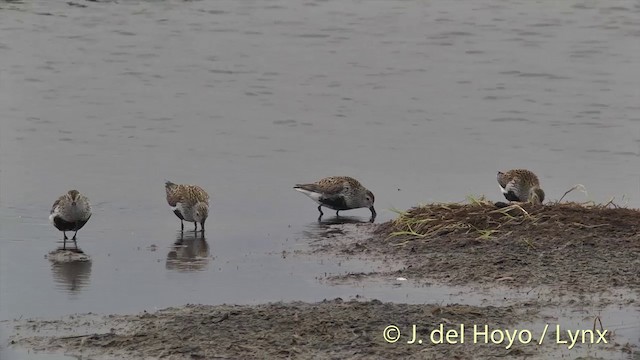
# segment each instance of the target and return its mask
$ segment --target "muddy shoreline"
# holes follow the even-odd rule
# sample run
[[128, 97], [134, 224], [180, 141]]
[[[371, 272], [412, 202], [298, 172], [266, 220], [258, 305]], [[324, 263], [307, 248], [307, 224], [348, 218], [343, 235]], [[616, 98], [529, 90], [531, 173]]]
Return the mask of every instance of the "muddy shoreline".
[[[16, 334], [10, 342], [39, 351], [62, 351], [67, 354], [87, 356], [110, 356], [130, 358], [203, 359], [219, 358], [223, 359], [284, 358], [308, 359], [412, 358], [463, 358], [472, 351], [483, 356], [503, 356], [507, 354], [534, 354], [536, 350], [534, 346], [518, 345], [505, 349], [506, 345], [439, 344], [423, 345], [406, 343], [412, 339], [412, 324], [416, 324], [417, 334], [428, 334], [442, 325], [444, 330], [459, 329], [461, 324], [465, 324], [465, 335], [471, 339], [474, 323], [502, 329], [533, 318], [538, 314], [534, 306], [477, 307], [465, 305], [414, 305], [387, 303], [376, 301], [347, 301], [335, 299], [312, 304], [299, 302], [250, 306], [228, 305], [211, 306], [195, 305], [164, 309], [157, 312], [123, 316], [112, 315], [102, 317], [89, 314], [70, 316], [60, 320], [48, 321], [26, 321], [16, 327]], [[402, 335], [388, 335], [390, 340], [397, 338], [393, 343], [384, 340], [383, 331], [390, 325], [398, 326]], [[104, 329], [104, 332], [76, 333], [77, 329]], [[68, 329], [74, 329], [62, 336]]]
[[[525, 205], [520, 209], [513, 208], [504, 213], [491, 203], [480, 202], [472, 204], [438, 204], [412, 209], [400, 215], [397, 219], [373, 226], [362, 224], [328, 225], [325, 232], [326, 240], [313, 243], [312, 253], [343, 256], [347, 258], [372, 259], [393, 265], [392, 270], [352, 274], [335, 274], [327, 277], [328, 281], [342, 282], [355, 280], [405, 278], [421, 283], [442, 283], [448, 285], [470, 285], [503, 286], [514, 288], [544, 288], [556, 293], [601, 294], [613, 289], [628, 290], [631, 296], [615, 300], [621, 304], [637, 303], [640, 287], [640, 211], [630, 209], [587, 206], [573, 203], [553, 204], [540, 207]], [[408, 220], [415, 222], [413, 227]]]
[[[274, 358], [317, 359], [369, 359], [400, 358], [413, 359], [534, 358], [545, 359], [586, 357], [611, 359], [640, 357], [638, 341], [633, 334], [639, 306], [640, 280], [640, 213], [635, 210], [573, 204], [554, 204], [538, 207], [525, 205], [497, 210], [493, 203], [475, 202], [471, 204], [435, 204], [401, 213], [397, 219], [382, 224], [348, 223], [326, 223], [304, 256], [336, 256], [387, 263], [392, 270], [328, 275], [325, 280], [336, 282], [361, 282], [393, 279], [415, 284], [426, 283], [466, 286], [471, 293], [478, 285], [487, 289], [492, 306], [384, 303], [377, 300], [327, 300], [317, 303], [292, 302], [255, 305], [189, 305], [134, 315], [112, 315], [76, 314], [54, 320], [22, 320], [16, 322], [11, 344], [37, 351], [56, 352], [99, 359], [251, 359]], [[430, 339], [423, 339], [424, 344], [411, 344], [413, 323], [418, 334], [430, 334], [442, 324], [444, 332], [465, 326], [463, 332], [468, 340], [473, 337], [473, 325], [487, 326], [491, 329], [530, 330], [533, 343], [548, 336], [551, 340], [534, 346], [530, 343], [481, 343], [433, 344]], [[539, 330], [546, 325], [557, 326], [561, 324], [592, 331], [607, 331], [606, 343], [583, 344], [573, 349], [566, 350], [567, 334], [556, 331], [546, 335]], [[397, 326], [402, 335], [394, 342], [386, 341], [383, 334], [389, 325]], [[511, 299], [501, 288], [523, 291], [527, 295]], [[631, 319], [618, 309], [631, 309]]]

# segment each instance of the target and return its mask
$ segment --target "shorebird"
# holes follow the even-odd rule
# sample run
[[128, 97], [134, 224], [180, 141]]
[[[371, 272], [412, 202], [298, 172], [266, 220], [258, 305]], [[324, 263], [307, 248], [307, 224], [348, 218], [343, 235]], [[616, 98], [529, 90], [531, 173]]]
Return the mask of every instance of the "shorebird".
[[92, 215], [91, 208], [88, 198], [80, 193], [76, 190], [71, 190], [61, 196], [54, 202], [50, 212], [49, 221], [59, 230], [63, 232], [64, 239], [63, 242], [63, 249], [66, 249], [66, 239], [67, 241], [66, 231], [76, 231], [72, 239], [77, 249], [76, 234], [84, 226]]
[[194, 231], [197, 231], [197, 224], [200, 223], [202, 232], [205, 230], [204, 225], [208, 216], [209, 202], [209, 196], [205, 190], [196, 185], [190, 185], [176, 184], [169, 181], [165, 181], [166, 199], [171, 207], [174, 213], [181, 221], [181, 230], [184, 231], [184, 225], [183, 221], [193, 222], [195, 226]]
[[545, 195], [544, 191], [540, 187], [538, 177], [531, 171], [524, 169], [515, 169], [505, 172], [497, 172], [497, 180], [501, 190], [507, 200], [519, 202], [530, 202], [540, 204], [544, 201]]
[[341, 176], [327, 177], [314, 183], [308, 184], [298, 184], [294, 186], [294, 189], [306, 195], [319, 204], [318, 209], [320, 216], [317, 220], [320, 220], [324, 214], [321, 208], [323, 206], [337, 211], [335, 216], [339, 216], [339, 211], [367, 207], [371, 212], [371, 221], [372, 223], [377, 215], [373, 205], [375, 200], [373, 193], [360, 184], [361, 183], [351, 177]]

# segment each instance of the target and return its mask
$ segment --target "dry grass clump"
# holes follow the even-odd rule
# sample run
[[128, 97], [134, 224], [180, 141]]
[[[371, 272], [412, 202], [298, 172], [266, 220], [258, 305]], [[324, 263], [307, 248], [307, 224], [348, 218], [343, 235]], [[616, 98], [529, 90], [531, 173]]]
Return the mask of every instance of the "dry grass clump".
[[404, 267], [393, 272], [383, 273], [383, 276], [400, 276], [416, 280], [441, 281], [452, 285], [481, 284], [500, 284], [517, 287], [549, 286], [556, 289], [595, 293], [614, 287], [636, 289], [640, 288], [640, 210], [619, 207], [611, 201], [604, 204], [567, 202], [548, 202], [542, 205], [524, 203], [504, 204], [492, 203], [483, 198], [469, 198], [466, 202], [422, 205], [400, 213], [396, 219], [378, 225], [369, 239], [345, 240], [340, 246], [333, 242], [326, 246], [331, 251], [352, 256], [356, 254], [371, 255]]
[[591, 235], [599, 235], [611, 238], [637, 235], [640, 227], [640, 211], [619, 207], [611, 201], [605, 204], [567, 202], [563, 203], [557, 202], [538, 205], [525, 203], [513, 204], [501, 208], [481, 197], [477, 198], [469, 197], [467, 203], [441, 203], [418, 206], [404, 212], [398, 211], [399, 217], [380, 226], [377, 230], [378, 234], [411, 239], [427, 239], [449, 234], [456, 235], [472, 235], [479, 239], [488, 239], [496, 237], [525, 235], [530, 236], [540, 235], [557, 236], [569, 233], [574, 237], [583, 233]]

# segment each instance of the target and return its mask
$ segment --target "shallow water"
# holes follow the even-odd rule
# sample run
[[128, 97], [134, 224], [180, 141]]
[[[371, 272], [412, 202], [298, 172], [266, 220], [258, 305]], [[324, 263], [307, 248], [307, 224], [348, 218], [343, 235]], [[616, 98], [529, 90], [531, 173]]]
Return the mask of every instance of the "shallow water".
[[[86, 7], [42, 0], [22, 3], [0, 2], [0, 319], [62, 315], [75, 312], [131, 313], [185, 303], [252, 303], [362, 296], [384, 300], [416, 302], [457, 301], [451, 289], [398, 287], [393, 283], [335, 287], [318, 280], [325, 273], [364, 271], [380, 265], [300, 256], [291, 253], [306, 247], [318, 230], [314, 203], [290, 187], [330, 175], [354, 175], [376, 194], [377, 223], [393, 217], [392, 208], [405, 209], [419, 202], [458, 201], [473, 193], [501, 200], [495, 178], [496, 170], [523, 167], [536, 171], [550, 200], [557, 199], [577, 182], [585, 186], [589, 194], [574, 192], [564, 199], [609, 201], [640, 207], [638, 160], [640, 145], [638, 29], [640, 6], [632, 1], [505, 2], [337, 1], [166, 1], [72, 2]], [[94, 206], [94, 216], [79, 233], [78, 244], [93, 260], [85, 266], [55, 267], [44, 257], [62, 237], [48, 222], [48, 211], [55, 198], [73, 187], [88, 195]], [[164, 179], [201, 185], [213, 196], [205, 241], [174, 247], [179, 222], [164, 202]], [[367, 220], [368, 209], [346, 213]], [[2, 358], [20, 358], [1, 348]]]

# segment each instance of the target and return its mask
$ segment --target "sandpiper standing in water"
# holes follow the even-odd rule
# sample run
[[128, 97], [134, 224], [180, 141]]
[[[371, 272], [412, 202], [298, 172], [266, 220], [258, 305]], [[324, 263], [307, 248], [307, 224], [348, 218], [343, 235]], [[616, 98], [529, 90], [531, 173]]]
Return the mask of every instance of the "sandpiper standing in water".
[[166, 180], [165, 186], [166, 194], [166, 199], [175, 214], [181, 221], [181, 230], [184, 231], [184, 225], [183, 221], [194, 222], [195, 227], [193, 231], [197, 231], [197, 224], [201, 223], [201, 230], [204, 234], [205, 229], [204, 225], [208, 216], [209, 204], [209, 196], [205, 190], [196, 185], [190, 185], [176, 184]]
[[49, 218], [52, 223], [58, 230], [62, 231], [64, 236], [63, 247], [66, 251], [66, 239], [67, 241], [66, 231], [76, 231], [72, 239], [77, 249], [76, 234], [84, 226], [92, 215], [90, 203], [88, 198], [80, 193], [76, 190], [71, 190], [61, 196], [54, 202], [50, 212]]
[[501, 190], [507, 200], [518, 202], [531, 202], [536, 204], [540, 204], [544, 201], [545, 195], [544, 191], [540, 188], [539, 179], [533, 172], [525, 169], [515, 169], [505, 172], [497, 172], [497, 180]]
[[339, 211], [367, 207], [371, 212], [371, 221], [372, 223], [377, 215], [373, 205], [375, 200], [373, 193], [367, 189], [359, 182], [354, 178], [343, 176], [325, 177], [315, 183], [307, 184], [298, 184], [294, 186], [294, 189], [306, 195], [319, 204], [318, 209], [320, 216], [318, 220], [324, 215], [321, 208], [323, 206], [337, 211], [335, 216], [339, 216]]

